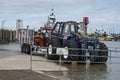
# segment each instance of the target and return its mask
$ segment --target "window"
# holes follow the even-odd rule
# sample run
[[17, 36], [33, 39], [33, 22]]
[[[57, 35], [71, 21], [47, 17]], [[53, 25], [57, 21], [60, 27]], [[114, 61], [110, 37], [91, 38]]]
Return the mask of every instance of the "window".
[[65, 24], [63, 31], [63, 35], [70, 35], [70, 31], [68, 23], [66, 26]]
[[60, 25], [61, 24], [57, 24], [53, 31], [53, 33], [58, 33]]
[[71, 33], [74, 34], [75, 34], [75, 25], [72, 24], [71, 27]]

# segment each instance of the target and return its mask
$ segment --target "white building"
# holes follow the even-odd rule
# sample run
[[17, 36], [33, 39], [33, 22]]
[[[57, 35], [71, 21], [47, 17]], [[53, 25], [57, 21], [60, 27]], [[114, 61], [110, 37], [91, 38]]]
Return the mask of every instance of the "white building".
[[23, 28], [23, 20], [19, 19], [17, 20], [16, 21], [16, 39], [18, 40], [19, 35], [18, 34], [18, 30]]

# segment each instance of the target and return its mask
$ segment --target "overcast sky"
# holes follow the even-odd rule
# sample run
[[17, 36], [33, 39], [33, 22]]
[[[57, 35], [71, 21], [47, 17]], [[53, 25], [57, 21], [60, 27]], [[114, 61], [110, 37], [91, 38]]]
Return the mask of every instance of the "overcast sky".
[[15, 29], [16, 27], [16, 20], [19, 19], [23, 19], [24, 25], [25, 26], [29, 25], [31, 27], [29, 28], [34, 28], [38, 29], [39, 27], [44, 25], [47, 21], [48, 16], [51, 12], [51, 9], [54, 8], [54, 12], [57, 18], [57, 21], [63, 21], [72, 20], [76, 21], [81, 22], [84, 16], [85, 16], [89, 17], [88, 32], [92, 32], [96, 30], [97, 29], [103, 29], [108, 32], [110, 32], [112, 33], [113, 31], [117, 33], [119, 33], [120, 31], [120, 0], [0, 0], [0, 25], [5, 19], [4, 28], [11, 29]]

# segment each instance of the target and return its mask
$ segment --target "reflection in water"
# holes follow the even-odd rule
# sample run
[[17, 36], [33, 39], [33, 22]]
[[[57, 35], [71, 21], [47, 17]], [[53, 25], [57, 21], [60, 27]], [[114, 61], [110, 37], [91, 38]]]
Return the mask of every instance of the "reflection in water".
[[4, 50], [15, 51], [20, 51], [20, 45], [16, 43], [8, 43], [4, 44], [0, 44], [0, 49]]
[[72, 64], [62, 64], [70, 70], [66, 71], [58, 71], [48, 72], [44, 72], [50, 75], [52, 74], [53, 75], [58, 77], [58, 76], [62, 78], [63, 77], [69, 78], [69, 80], [110, 80], [108, 79], [109, 77], [109, 72], [107, 68], [107, 65], [105, 64], [90, 64], [86, 69], [86, 65], [84, 64], [78, 64], [76, 68], [76, 65], [74, 68], [70, 65]]
[[78, 65], [78, 67], [75, 72], [75, 69], [70, 69], [72, 70], [68, 72], [69, 76], [72, 80], [94, 80], [105, 79], [107, 75], [106, 76], [107, 72], [107, 66], [104, 64], [93, 64], [89, 65], [86, 69], [86, 65]]

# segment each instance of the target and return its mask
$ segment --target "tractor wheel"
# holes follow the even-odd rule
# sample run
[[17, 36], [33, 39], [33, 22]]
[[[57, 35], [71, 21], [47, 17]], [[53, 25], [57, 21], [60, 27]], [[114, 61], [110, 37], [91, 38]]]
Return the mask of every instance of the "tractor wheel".
[[31, 48], [29, 44], [23, 44], [21, 47], [21, 52], [24, 53], [30, 54], [31, 52]]
[[31, 54], [31, 46], [30, 45], [26, 45], [26, 52], [27, 54]]
[[26, 45], [24, 44], [22, 44], [21, 48], [21, 52], [24, 53], [26, 53]]
[[21, 49], [21, 53], [24, 53], [24, 46], [22, 44]]
[[91, 54], [92, 57], [90, 57], [90, 62], [93, 63], [97, 63], [95, 62], [99, 63], [102, 62], [106, 62], [108, 58], [108, 51], [104, 51], [104, 50], [108, 50], [107, 46], [103, 43], [101, 42], [97, 43], [99, 44], [99, 51], [93, 51]]
[[[74, 49], [69, 49], [68, 52], [68, 54], [62, 55], [61, 59], [63, 60], [61, 61], [78, 61], [78, 55], [79, 51]], [[69, 48], [78, 48], [77, 42], [76, 42], [72, 40], [68, 40], [65, 44], [64, 47]]]
[[[49, 44], [47, 51], [47, 58], [51, 60], [58, 60], [59, 59], [59, 55], [56, 54], [56, 53], [56, 47], [60, 47], [61, 45], [59, 41], [60, 40], [55, 39], [57, 38], [52, 38]], [[54, 46], [55, 48], [53, 48]]]
[[[108, 51], [99, 51], [99, 57], [100, 55], [99, 60], [99, 62], [106, 62], [108, 59]], [[103, 43], [101, 42], [99, 42], [100, 48], [100, 50], [108, 50], [107, 46]]]

